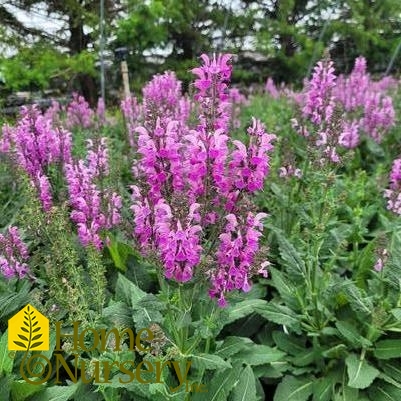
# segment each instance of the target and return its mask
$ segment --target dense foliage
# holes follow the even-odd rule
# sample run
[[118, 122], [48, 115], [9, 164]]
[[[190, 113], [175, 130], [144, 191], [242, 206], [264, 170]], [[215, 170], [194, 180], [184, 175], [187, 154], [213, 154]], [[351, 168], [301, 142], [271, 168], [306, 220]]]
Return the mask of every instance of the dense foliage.
[[[232, 55], [201, 56], [201, 65], [192, 69], [191, 96], [184, 94], [174, 71], [155, 76], [143, 88], [141, 101], [133, 96], [122, 101], [121, 112], [107, 112], [101, 100], [95, 110], [78, 94], [67, 107], [55, 102], [47, 111], [25, 107], [16, 121], [3, 126], [0, 141], [2, 203], [0, 246], [0, 393], [3, 400], [212, 400], [337, 401], [398, 400], [401, 395], [401, 363], [400, 232], [401, 163], [396, 118], [399, 82], [389, 76], [375, 81], [367, 71], [366, 59], [358, 57], [349, 76], [337, 75], [333, 61], [326, 57], [319, 61], [300, 93], [267, 80], [264, 91], [247, 98], [231, 87]], [[103, 353], [92, 347], [90, 332], [84, 338], [86, 346], [78, 349], [81, 379], [72, 384], [66, 371], [60, 382], [53, 372], [41, 386], [26, 382], [22, 351], [12, 360], [7, 350], [7, 319], [29, 302], [49, 318], [52, 324], [61, 320], [69, 333], [77, 320], [83, 328], [151, 329], [156, 335], [150, 342], [153, 353], [131, 352], [126, 337]], [[118, 367], [130, 360], [131, 374], [137, 366], [173, 361], [177, 364], [158, 373], [142, 368], [142, 378], [128, 383]], [[60, 353], [74, 367], [71, 351], [75, 346], [66, 338], [59, 351], [53, 339], [46, 357], [53, 361]], [[29, 371], [29, 380], [40, 379], [46, 373], [37, 366]], [[104, 365], [100, 382], [93, 381], [100, 363]], [[190, 389], [183, 387], [180, 372], [186, 372]], [[202, 383], [207, 392], [196, 391]]]

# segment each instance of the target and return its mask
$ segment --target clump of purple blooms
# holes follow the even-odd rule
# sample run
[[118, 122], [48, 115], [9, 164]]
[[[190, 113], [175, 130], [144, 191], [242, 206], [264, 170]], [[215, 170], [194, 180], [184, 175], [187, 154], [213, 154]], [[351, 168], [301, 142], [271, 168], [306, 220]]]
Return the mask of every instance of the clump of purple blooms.
[[[355, 61], [354, 67], [351, 73], [347, 78], [341, 75], [338, 78], [336, 87], [334, 91], [334, 96], [349, 116], [348, 126], [352, 125], [354, 130], [354, 140], [350, 142], [351, 146], [344, 144], [345, 147], [354, 147], [358, 144], [360, 130], [364, 132], [379, 144], [386, 132], [394, 125], [395, 119], [395, 114], [392, 102], [392, 98], [386, 93], [396, 86], [396, 82], [387, 77], [377, 81], [373, 81], [370, 75], [367, 71], [367, 63], [365, 57], [358, 57]], [[353, 121], [351, 117], [354, 113], [358, 116]]]
[[303, 123], [293, 118], [293, 126], [301, 134], [310, 138], [310, 143], [315, 147], [322, 150], [325, 157], [332, 162], [337, 163], [341, 160], [338, 152], [340, 148], [352, 149], [358, 146], [362, 132], [379, 143], [387, 131], [394, 125], [395, 115], [391, 97], [386, 92], [396, 86], [394, 80], [384, 79], [374, 82], [367, 71], [366, 60], [362, 57], [358, 57], [351, 73], [348, 77], [336, 76], [333, 63], [329, 58], [319, 61], [315, 67], [311, 80], [307, 81], [302, 96], [295, 97], [302, 109]]
[[71, 133], [60, 127], [53, 127], [51, 118], [41, 113], [37, 107], [23, 107], [20, 116], [16, 126], [3, 128], [3, 149], [13, 160], [16, 164], [26, 172], [30, 179], [33, 187], [36, 189], [44, 211], [48, 212], [52, 205], [52, 190], [48, 174], [48, 170], [51, 165], [59, 163], [63, 164], [68, 163], [71, 159]]
[[83, 246], [93, 246], [98, 250], [102, 249], [104, 243], [101, 237], [102, 230], [110, 229], [119, 224], [121, 219], [120, 212], [122, 205], [121, 197], [108, 189], [102, 189], [101, 184], [102, 180], [109, 175], [108, 150], [105, 137], [98, 140], [88, 140], [87, 147], [87, 155], [85, 160], [81, 159], [77, 161], [73, 161], [65, 166], [65, 175], [67, 180], [69, 195], [69, 202], [72, 209], [71, 216], [71, 220], [77, 224], [79, 238]]
[[88, 102], [82, 96], [77, 93], [73, 93], [73, 97], [67, 108], [67, 115], [66, 124], [69, 129], [73, 129], [77, 127], [86, 129], [91, 127], [93, 123], [94, 115], [94, 111], [90, 107]]
[[22, 240], [18, 228], [14, 226], [9, 226], [5, 234], [0, 234], [0, 271], [3, 276], [8, 279], [15, 277], [19, 278], [23, 278], [30, 275], [30, 269], [26, 262], [29, 257], [28, 249], [25, 243]]
[[[192, 70], [197, 78], [194, 84], [197, 91], [194, 97], [200, 116], [194, 126], [189, 127], [186, 113], [169, 111], [167, 106], [172, 105], [182, 111], [180, 104], [181, 95], [175, 86], [171, 86], [170, 97], [163, 107], [159, 92], [147, 90], [146, 107], [149, 112], [143, 125], [136, 128], [139, 158], [133, 170], [138, 179], [138, 184], [132, 187], [135, 238], [144, 254], [155, 254], [163, 267], [164, 277], [185, 283], [203, 272], [210, 280], [210, 295], [217, 298], [220, 306], [226, 305], [226, 294], [233, 290], [249, 291], [251, 287], [251, 277], [256, 274], [267, 275], [266, 269], [267, 264], [259, 261], [259, 239], [262, 234], [264, 213], [253, 213], [252, 195], [263, 188], [264, 179], [269, 173], [269, 153], [273, 148], [271, 143], [275, 136], [267, 133], [260, 121], [254, 119], [248, 130], [248, 144], [232, 139], [229, 133], [229, 125], [231, 109], [228, 86], [232, 70], [231, 55], [225, 54], [211, 57], [201, 55], [203, 65]], [[214, 255], [215, 262], [207, 261]], [[153, 104], [158, 104], [159, 113]], [[164, 76], [164, 80], [172, 77]]]

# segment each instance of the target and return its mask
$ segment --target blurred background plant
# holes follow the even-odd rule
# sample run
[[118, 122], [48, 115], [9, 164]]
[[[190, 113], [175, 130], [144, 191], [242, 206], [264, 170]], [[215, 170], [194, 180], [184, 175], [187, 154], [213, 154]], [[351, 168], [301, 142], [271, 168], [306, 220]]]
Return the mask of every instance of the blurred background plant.
[[349, 0], [341, 2], [334, 0], [315, 1], [297, 0], [264, 1], [240, 0], [234, 2], [222, 0], [203, 0], [195, 2], [184, 0], [150, 0], [145, 2], [136, 0], [69, 2], [19, 0], [12, 3], [4, 2], [0, 4], [0, 16], [3, 23], [0, 32], [0, 45], [2, 49], [0, 60], [0, 80], [3, 91], [42, 91], [52, 89], [67, 93], [78, 90], [93, 107], [100, 92], [100, 72], [102, 61], [105, 68], [107, 102], [117, 98], [121, 80], [118, 62], [114, 58], [114, 50], [126, 46], [132, 90], [138, 91], [153, 74], [173, 69], [186, 88], [191, 78], [189, 71], [196, 63], [198, 54], [225, 51], [237, 55], [233, 81], [247, 86], [252, 83], [264, 84], [264, 77], [271, 76], [275, 81], [300, 85], [304, 76], [309, 75], [315, 62], [322, 57], [324, 49], [328, 49], [339, 73], [349, 73], [356, 57], [362, 54], [369, 60], [369, 71], [375, 74], [397, 72], [400, 68], [401, 3], [396, 0], [372, 1]]

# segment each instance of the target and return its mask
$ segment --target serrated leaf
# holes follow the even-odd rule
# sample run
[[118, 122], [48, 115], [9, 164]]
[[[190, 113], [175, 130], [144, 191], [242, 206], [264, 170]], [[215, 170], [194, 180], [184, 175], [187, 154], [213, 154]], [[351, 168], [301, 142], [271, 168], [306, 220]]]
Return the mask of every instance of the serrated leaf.
[[217, 345], [217, 348], [215, 354], [222, 358], [228, 358], [234, 355], [244, 349], [253, 342], [249, 338], [243, 337], [226, 337], [221, 343]]
[[255, 377], [251, 367], [247, 365], [241, 372], [239, 381], [232, 391], [230, 395], [230, 401], [255, 401], [257, 400], [256, 396], [256, 392]]
[[232, 358], [236, 360], [249, 365], [255, 366], [269, 363], [278, 361], [284, 357], [285, 353], [279, 350], [270, 347], [265, 345], [254, 344], [241, 351]]
[[285, 306], [270, 302], [266, 307], [262, 308], [257, 308], [255, 311], [263, 317], [272, 322], [278, 324], [287, 326], [297, 330], [299, 326], [299, 318], [292, 310]]
[[348, 341], [351, 345], [357, 348], [362, 347], [366, 348], [372, 345], [370, 341], [362, 336], [358, 331], [351, 323], [344, 321], [337, 321], [335, 324], [338, 330], [344, 339]]
[[348, 282], [343, 288], [343, 290], [350, 304], [351, 308], [355, 312], [359, 315], [365, 316], [369, 316], [373, 309], [373, 304], [370, 298], [366, 297], [358, 287], [352, 282]]
[[286, 376], [279, 384], [276, 390], [273, 401], [307, 401], [313, 392], [314, 379], [310, 377], [306, 378], [299, 379], [292, 376]]
[[271, 276], [272, 281], [275, 288], [279, 293], [285, 304], [291, 308], [299, 311], [300, 306], [298, 301], [296, 297], [298, 290], [296, 286], [286, 277], [285, 277], [283, 273], [275, 269], [271, 268], [269, 272]]
[[289, 334], [287, 334], [281, 331], [275, 331], [272, 333], [273, 341], [277, 344], [278, 348], [286, 352], [291, 355], [295, 356], [304, 351], [305, 350], [305, 346], [303, 341]]
[[242, 301], [230, 306], [227, 308], [228, 316], [226, 320], [226, 324], [231, 323], [237, 320], [245, 317], [255, 312], [255, 308], [262, 308], [266, 307], [267, 303], [265, 300], [259, 299], [248, 299], [243, 301]]
[[11, 373], [13, 366], [13, 359], [9, 357], [8, 346], [8, 331], [6, 331], [6, 332], [2, 334], [0, 341], [0, 377], [4, 372], [7, 376], [7, 374]]
[[108, 319], [113, 323], [115, 327], [129, 327], [132, 323], [132, 312], [130, 307], [124, 302], [119, 301], [114, 303], [113, 303], [106, 307], [103, 312], [104, 316]]
[[273, 228], [269, 226], [275, 232], [276, 236], [279, 246], [280, 255], [284, 262], [285, 262], [285, 266], [289, 273], [295, 277], [298, 277], [304, 279], [305, 277], [305, 264], [301, 256], [293, 245], [285, 237], [279, 229]]
[[361, 359], [354, 354], [350, 354], [345, 361], [347, 367], [348, 377], [348, 386], [354, 388], [363, 389], [369, 387], [380, 372], [375, 368], [369, 365], [365, 359]]
[[189, 357], [192, 362], [192, 366], [198, 369], [211, 369], [209, 370], [223, 369], [231, 367], [231, 364], [220, 357], [216, 355], [208, 354], [199, 354], [195, 355], [189, 355]]
[[152, 323], [162, 323], [164, 318], [162, 312], [166, 309], [166, 305], [160, 301], [158, 299], [154, 294], [146, 294], [132, 306], [132, 317], [137, 327], [148, 327]]
[[394, 340], [388, 339], [390, 340], [385, 340], [379, 341], [375, 344], [374, 353], [375, 357], [379, 359], [385, 359], [400, 358], [401, 356], [401, 340]]
[[118, 277], [116, 284], [116, 296], [117, 300], [124, 300], [127, 305], [133, 306], [141, 299], [147, 294], [129, 280], [121, 274], [119, 272]]

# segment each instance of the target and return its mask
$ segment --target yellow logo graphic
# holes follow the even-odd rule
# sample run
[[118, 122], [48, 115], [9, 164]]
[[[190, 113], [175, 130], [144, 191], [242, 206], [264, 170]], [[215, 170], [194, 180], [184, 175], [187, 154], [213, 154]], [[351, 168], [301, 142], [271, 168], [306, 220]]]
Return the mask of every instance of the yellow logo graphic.
[[16, 351], [30, 351], [49, 350], [49, 320], [32, 306], [29, 304], [19, 312], [8, 320], [8, 349]]

